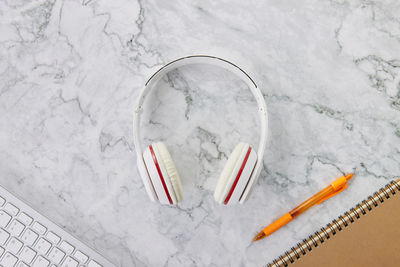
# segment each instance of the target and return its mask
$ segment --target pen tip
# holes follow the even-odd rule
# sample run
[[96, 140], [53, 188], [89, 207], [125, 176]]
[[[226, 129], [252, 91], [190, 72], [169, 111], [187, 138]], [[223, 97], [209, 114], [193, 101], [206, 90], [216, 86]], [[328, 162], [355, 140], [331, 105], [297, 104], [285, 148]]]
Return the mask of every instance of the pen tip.
[[267, 236], [266, 235], [262, 230], [261, 232], [254, 237], [253, 241], [257, 241]]
[[346, 180], [351, 180], [349, 179], [353, 178], [354, 174], [352, 173], [349, 174], [345, 176], [346, 178]]

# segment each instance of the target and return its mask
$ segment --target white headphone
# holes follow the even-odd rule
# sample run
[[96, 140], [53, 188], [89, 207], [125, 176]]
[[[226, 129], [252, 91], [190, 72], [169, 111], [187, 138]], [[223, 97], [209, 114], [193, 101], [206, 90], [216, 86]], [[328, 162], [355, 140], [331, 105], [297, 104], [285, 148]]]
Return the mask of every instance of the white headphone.
[[253, 80], [246, 72], [236, 65], [224, 59], [218, 57], [205, 55], [194, 55], [177, 59], [167, 64], [152, 75], [146, 83], [139, 96], [137, 106], [134, 113], [133, 126], [134, 143], [137, 156], [137, 165], [148, 195], [152, 201], [158, 201], [162, 204], [176, 204], [182, 200], [182, 188], [180, 178], [172, 159], [164, 143], [160, 142], [154, 143], [147, 147], [143, 153], [141, 148], [139, 127], [140, 125], [140, 116], [142, 112], [145, 98], [148, 93], [163, 76], [170, 71], [184, 65], [204, 63], [220, 66], [238, 75], [249, 87], [257, 102], [260, 119], [261, 133], [257, 153], [246, 143], [239, 143], [235, 148], [229, 158], [222, 172], [215, 190], [214, 195], [215, 200], [221, 204], [225, 204], [244, 203], [248, 198], [252, 188], [260, 175], [267, 138], [268, 120], [267, 108], [262, 94]]

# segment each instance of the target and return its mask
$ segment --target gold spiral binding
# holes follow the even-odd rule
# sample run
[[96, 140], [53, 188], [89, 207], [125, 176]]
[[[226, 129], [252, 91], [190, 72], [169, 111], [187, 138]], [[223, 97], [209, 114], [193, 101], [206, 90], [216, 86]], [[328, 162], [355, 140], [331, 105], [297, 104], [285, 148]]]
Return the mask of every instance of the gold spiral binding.
[[312, 249], [323, 243], [362, 217], [388, 199], [392, 196], [400, 192], [400, 179], [391, 182], [357, 205], [349, 211], [338, 217], [321, 229], [308, 237], [308, 239], [304, 239], [302, 243], [299, 243], [294, 247], [286, 251], [271, 263], [265, 265], [268, 267], [285, 267], [307, 254], [307, 251], [312, 251]]

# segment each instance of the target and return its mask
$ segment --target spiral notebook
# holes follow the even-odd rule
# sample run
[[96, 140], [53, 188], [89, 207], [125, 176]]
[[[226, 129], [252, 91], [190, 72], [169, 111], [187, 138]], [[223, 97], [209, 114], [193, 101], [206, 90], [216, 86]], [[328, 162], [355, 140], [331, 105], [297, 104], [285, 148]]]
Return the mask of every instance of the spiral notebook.
[[400, 179], [390, 183], [371, 196], [340, 216], [325, 227], [316, 232], [307, 239], [293, 247], [271, 263], [266, 266], [270, 267], [293, 266], [293, 267], [318, 266], [330, 267], [339, 266], [400, 266]]

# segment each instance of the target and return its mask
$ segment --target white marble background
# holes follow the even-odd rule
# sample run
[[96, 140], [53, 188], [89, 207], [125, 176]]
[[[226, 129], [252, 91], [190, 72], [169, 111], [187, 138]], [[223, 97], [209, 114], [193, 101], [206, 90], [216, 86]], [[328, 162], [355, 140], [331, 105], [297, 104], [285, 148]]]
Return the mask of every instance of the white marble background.
[[[40, 211], [121, 266], [262, 266], [400, 174], [400, 1], [394, 1], [173, 1], [37, 0], [0, 0], [0, 184], [22, 196]], [[149, 202], [136, 168], [132, 136], [131, 113], [139, 91], [150, 74], [169, 60], [194, 53], [217, 53], [231, 56], [253, 73], [264, 94], [270, 113], [270, 139], [260, 179], [251, 198], [245, 205], [226, 207], [215, 205], [212, 195], [219, 174], [236, 142], [246, 141], [256, 147], [259, 134], [254, 102], [246, 86], [229, 73], [214, 67], [200, 66], [183, 67], [167, 76], [147, 101], [143, 124], [144, 142], [165, 141], [182, 176], [185, 200], [176, 207], [162, 206]], [[254, 235], [263, 227], [344, 173], [355, 171], [355, 177], [345, 192], [308, 212], [274, 235], [258, 243], [251, 242]]]

